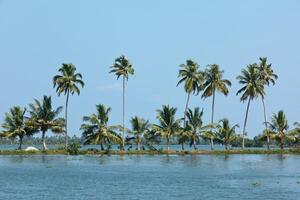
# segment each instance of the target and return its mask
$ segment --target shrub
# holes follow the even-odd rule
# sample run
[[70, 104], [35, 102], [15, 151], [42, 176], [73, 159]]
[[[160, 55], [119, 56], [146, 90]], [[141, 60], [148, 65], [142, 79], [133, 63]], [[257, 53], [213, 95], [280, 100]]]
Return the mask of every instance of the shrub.
[[72, 143], [68, 146], [67, 150], [70, 155], [78, 155], [81, 147], [82, 146], [78, 143], [74, 143], [76, 142]]

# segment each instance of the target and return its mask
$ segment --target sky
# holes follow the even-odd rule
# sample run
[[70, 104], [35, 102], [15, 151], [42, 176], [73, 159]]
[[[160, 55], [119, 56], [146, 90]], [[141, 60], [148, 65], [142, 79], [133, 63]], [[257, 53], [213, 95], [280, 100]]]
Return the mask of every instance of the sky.
[[[229, 118], [232, 124], [239, 123], [242, 127], [246, 109], [246, 103], [241, 103], [236, 93], [241, 86], [236, 79], [243, 67], [258, 61], [259, 57], [267, 57], [279, 77], [276, 85], [267, 89], [266, 101], [268, 117], [282, 109], [285, 111], [291, 127], [293, 123], [300, 120], [299, 114], [300, 98], [298, 91], [300, 84], [300, 58], [299, 54], [300, 50], [300, 1], [296, 0], [249, 0], [245, 1], [235, 0], [220, 1], [216, 0], [201, 1], [197, 0], [153, 0], [149, 1], [131, 0], [112, 0], [108, 1], [100, 0], [46, 0], [42, 1], [34, 0], [0, 0], [0, 121], [3, 122], [3, 115], [13, 106], [18, 105], [24, 107], [33, 102], [33, 98], [41, 99], [43, 95], [51, 95], [55, 106], [64, 105], [65, 96], [58, 97], [53, 88], [52, 78], [63, 63], [73, 63], [82, 74], [86, 85], [82, 90], [80, 96], [71, 96], [69, 108], [69, 135], [82, 135], [79, 129], [82, 122], [82, 116], [95, 113], [95, 105], [101, 103], [111, 107], [110, 124], [121, 124], [122, 116], [122, 99], [121, 80], [117, 80], [113, 74], [109, 74], [110, 67], [113, 63], [115, 58], [123, 54], [131, 61], [136, 73], [129, 80], [126, 86], [126, 126], [130, 128], [129, 119], [136, 115], [157, 123], [156, 112], [164, 103], [178, 108], [177, 117], [183, 117], [186, 95], [182, 87], [176, 87], [179, 65], [190, 59], [195, 60], [203, 70], [209, 64], [218, 64], [224, 71], [224, 78], [230, 79], [232, 83], [228, 97], [217, 94], [215, 119]], [[247, 129], [249, 138], [261, 133], [263, 128], [263, 111], [261, 102], [259, 98], [251, 104]], [[204, 109], [204, 122], [209, 123], [211, 112], [211, 98], [204, 100], [197, 96], [191, 96], [190, 108], [199, 107]]]

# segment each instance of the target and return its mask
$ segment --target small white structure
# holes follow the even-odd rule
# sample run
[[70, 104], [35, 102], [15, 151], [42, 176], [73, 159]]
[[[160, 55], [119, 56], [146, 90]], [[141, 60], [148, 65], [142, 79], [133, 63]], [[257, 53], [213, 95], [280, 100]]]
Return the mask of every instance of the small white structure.
[[25, 151], [38, 151], [40, 150], [32, 146], [30, 146], [26, 148]]

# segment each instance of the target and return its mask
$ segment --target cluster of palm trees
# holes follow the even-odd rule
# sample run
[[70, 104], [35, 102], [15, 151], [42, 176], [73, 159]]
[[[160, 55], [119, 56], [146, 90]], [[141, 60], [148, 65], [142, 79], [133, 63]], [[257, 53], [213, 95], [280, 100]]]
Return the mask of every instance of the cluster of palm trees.
[[[227, 96], [232, 83], [228, 80], [223, 78], [224, 72], [218, 65], [214, 64], [208, 65], [205, 69], [201, 69], [197, 62], [188, 59], [185, 64], [180, 65], [178, 76], [180, 79], [177, 86], [183, 84], [187, 97], [182, 118], [176, 119], [177, 108], [167, 105], [163, 105], [162, 108], [157, 110], [157, 117], [158, 123], [154, 124], [150, 124], [148, 120], [136, 116], [131, 118], [131, 129], [125, 128], [125, 89], [129, 76], [134, 74], [134, 70], [132, 65], [126, 57], [122, 55], [115, 60], [110, 72], [115, 74], [117, 79], [122, 78], [123, 87], [122, 104], [123, 102], [122, 115], [122, 125], [109, 125], [109, 115], [111, 108], [101, 104], [96, 106], [96, 113], [89, 116], [84, 116], [82, 125], [80, 129], [85, 140], [85, 144], [95, 144], [100, 145], [101, 149], [109, 148], [113, 144], [118, 144], [123, 151], [126, 145], [134, 143], [137, 150], [145, 149], [145, 147], [152, 147], [162, 139], [166, 144], [168, 151], [170, 148], [170, 143], [175, 139], [184, 149], [184, 145], [188, 144], [195, 149], [197, 149], [197, 145], [201, 139], [210, 141], [211, 149], [214, 149], [214, 141], [223, 144], [227, 150], [231, 142], [240, 137], [242, 141], [241, 148], [245, 149], [245, 140], [248, 117], [251, 102], [259, 97], [262, 101], [265, 127], [261, 135], [261, 139], [266, 141], [268, 149], [270, 148], [270, 141], [275, 140], [279, 142], [281, 148], [284, 149], [284, 143], [287, 138], [291, 138], [297, 141], [299, 137], [300, 129], [300, 125], [296, 123], [294, 128], [290, 131], [286, 117], [282, 110], [272, 116], [271, 122], [268, 122], [265, 102], [266, 92], [265, 88], [270, 85], [275, 85], [278, 76], [273, 72], [272, 65], [267, 62], [267, 58], [259, 58], [259, 63], [250, 64], [246, 68], [242, 69], [241, 73], [237, 78], [242, 87], [236, 94], [239, 95], [242, 102], [247, 102], [246, 111], [242, 134], [237, 134], [236, 129], [239, 125], [231, 125], [228, 119], [225, 118], [220, 120], [216, 123], [214, 118], [215, 110], [216, 93], [220, 93]], [[47, 149], [45, 138], [45, 134], [49, 130], [55, 133], [64, 134], [65, 138], [65, 147], [68, 148], [68, 105], [70, 95], [76, 94], [80, 95], [80, 88], [84, 88], [84, 83], [81, 74], [76, 72], [76, 67], [72, 64], [62, 64], [61, 68], [58, 70], [59, 74], [53, 77], [53, 85], [58, 95], [64, 94], [66, 98], [64, 119], [59, 117], [62, 107], [52, 109], [51, 97], [44, 96], [42, 101], [35, 99], [33, 104], [29, 104], [29, 110], [16, 106], [11, 108], [10, 112], [5, 113], [4, 122], [2, 126], [4, 130], [1, 132], [1, 136], [9, 138], [19, 138], [20, 144], [19, 148], [22, 149], [22, 139], [26, 136], [30, 136], [36, 133], [40, 132], [42, 137], [43, 150]], [[193, 109], [189, 108], [189, 102], [192, 95], [200, 95], [204, 99], [212, 96], [211, 121], [208, 125], [202, 122], [203, 112], [199, 107]]]

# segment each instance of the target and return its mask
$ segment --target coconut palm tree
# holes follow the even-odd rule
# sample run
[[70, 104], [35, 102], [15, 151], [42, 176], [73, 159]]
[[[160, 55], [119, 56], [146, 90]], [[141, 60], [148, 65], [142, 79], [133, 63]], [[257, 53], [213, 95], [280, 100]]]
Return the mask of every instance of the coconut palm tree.
[[84, 140], [85, 138], [84, 144], [100, 144], [101, 150], [105, 150], [103, 145], [111, 144], [113, 142], [119, 144], [121, 144], [121, 137], [114, 131], [119, 127], [117, 126], [110, 126], [108, 125], [109, 117], [109, 113], [111, 112], [111, 108], [110, 107], [106, 108], [104, 105], [100, 104], [95, 106], [97, 111], [96, 113], [89, 116], [84, 116], [82, 121], [87, 122], [82, 124], [80, 129], [84, 132], [82, 133]]
[[111, 70], [110, 73], [114, 73], [117, 77], [118, 80], [121, 76], [123, 80], [123, 93], [122, 106], [123, 104], [122, 121], [123, 130], [122, 133], [122, 148], [124, 151], [125, 145], [125, 84], [127, 80], [128, 82], [129, 75], [133, 75], [134, 74], [134, 70], [132, 65], [128, 59], [123, 55], [115, 59], [115, 62], [113, 66], [111, 66]]
[[167, 151], [171, 150], [170, 149], [170, 140], [172, 136], [176, 136], [174, 135], [179, 131], [180, 127], [180, 120], [176, 120], [175, 117], [177, 110], [177, 108], [171, 107], [168, 105], [163, 105], [161, 110], [157, 110], [157, 118], [159, 122], [159, 124], [154, 124], [152, 127], [153, 131], [154, 131], [159, 135], [164, 138], [166, 138], [167, 144]]
[[[212, 102], [212, 107], [211, 124], [215, 123], [214, 122], [215, 98], [216, 92], [219, 92], [227, 96], [229, 92], [228, 86], [229, 87], [231, 86], [231, 82], [227, 79], [223, 79], [223, 75], [224, 71], [220, 70], [219, 66], [215, 64], [213, 64], [208, 66], [208, 67], [205, 71], [205, 77], [204, 90], [202, 96], [202, 98], [207, 98], [212, 96], [213, 97]], [[211, 147], [213, 150], [213, 138], [210, 139], [211, 143]]]
[[132, 126], [132, 130], [128, 132], [134, 137], [129, 138], [134, 140], [137, 146], [137, 150], [140, 151], [141, 149], [141, 145], [143, 138], [144, 134], [145, 134], [149, 131], [150, 125], [148, 119], [147, 121], [143, 119], [136, 116], [132, 118], [131, 118], [130, 122]]
[[30, 113], [31, 117], [28, 123], [32, 127], [34, 127], [42, 133], [42, 138], [43, 150], [47, 150], [48, 149], [46, 143], [45, 135], [48, 130], [50, 130], [54, 133], [64, 133], [65, 121], [63, 118], [58, 118], [58, 116], [62, 110], [62, 106], [55, 109], [52, 108], [52, 103], [51, 96], [44, 96], [42, 101], [35, 99], [33, 104], [29, 105], [30, 109]]
[[288, 127], [288, 122], [285, 114], [283, 110], [281, 110], [276, 114], [274, 113], [271, 120], [270, 126], [271, 132], [272, 130], [275, 135], [276, 133], [275, 138], [278, 142], [279, 141], [281, 150], [282, 149], [284, 149], [284, 141], [286, 138], [286, 134], [288, 130], [289, 126]]
[[239, 91], [238, 89], [237, 95], [241, 94], [240, 100], [243, 102], [248, 101], [246, 112], [243, 129], [242, 142], [242, 149], [244, 149], [245, 145], [246, 126], [247, 124], [248, 114], [250, 106], [251, 101], [258, 97], [259, 96], [264, 96], [264, 86], [262, 82], [260, 81], [259, 77], [258, 68], [257, 64], [250, 64], [252, 65], [248, 65], [246, 69], [242, 69], [241, 76], [240, 74], [237, 78], [242, 86], [242, 87]]
[[190, 146], [194, 146], [192, 147], [196, 150], [197, 149], [196, 144], [200, 142], [200, 137], [207, 132], [208, 132], [211, 127], [211, 125], [208, 125], [204, 126], [203, 123], [202, 119], [203, 115], [203, 110], [201, 110], [201, 112], [199, 107], [197, 107], [193, 109], [195, 110], [188, 109], [187, 116], [187, 131], [190, 141]]
[[[260, 62], [258, 66], [259, 75], [259, 79], [263, 84], [265, 86], [269, 86], [270, 84], [275, 85], [275, 83], [278, 78], [278, 77], [274, 72], [272, 68], [272, 64], [268, 64], [267, 62], [267, 58], [266, 57], [262, 57], [258, 59], [260, 60]], [[264, 116], [264, 121], [266, 134], [267, 140], [267, 148], [270, 149], [270, 137], [268, 129], [268, 125], [266, 109], [264, 97], [266, 96], [262, 95], [261, 98], [263, 106]]]
[[57, 91], [59, 97], [62, 93], [66, 95], [65, 112], [65, 148], [67, 148], [68, 144], [68, 128], [67, 124], [68, 120], [68, 107], [69, 97], [70, 93], [71, 95], [75, 94], [80, 95], [80, 91], [79, 86], [84, 87], [84, 83], [82, 79], [82, 75], [80, 73], [76, 73], [76, 68], [73, 64], [69, 64], [63, 63], [61, 67], [58, 71], [60, 74], [53, 77], [53, 87], [56, 87], [56, 93]]
[[16, 107], [11, 108], [9, 113], [5, 113], [4, 120], [4, 124], [3, 122], [2, 126], [5, 130], [0, 134], [4, 137], [11, 138], [13, 139], [17, 137], [19, 138], [19, 144], [18, 149], [21, 150], [22, 148], [23, 138], [26, 136], [30, 136], [34, 134], [35, 130], [29, 126], [28, 127], [27, 121], [25, 116], [26, 110], [18, 106], [14, 106]]
[[216, 139], [219, 143], [220, 142], [225, 145], [225, 149], [228, 150], [228, 145], [230, 145], [230, 142], [234, 140], [236, 137], [236, 128], [240, 127], [238, 126], [240, 125], [236, 124], [233, 126], [231, 126], [229, 120], [226, 118], [223, 119], [219, 121], [219, 125], [217, 126], [217, 130]]
[[179, 79], [180, 77], [179, 83], [178, 81], [177, 86], [184, 82], [184, 89], [187, 94], [187, 98], [184, 113], [184, 127], [186, 127], [186, 118], [188, 107], [190, 96], [193, 92], [193, 94], [200, 92], [198, 91], [201, 90], [203, 82], [203, 71], [202, 73], [199, 69], [199, 65], [195, 62], [191, 60], [187, 60], [186, 63], [187, 64], [181, 64], [178, 76]]

